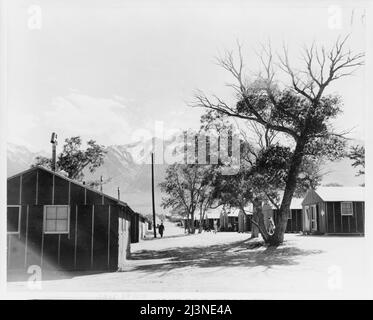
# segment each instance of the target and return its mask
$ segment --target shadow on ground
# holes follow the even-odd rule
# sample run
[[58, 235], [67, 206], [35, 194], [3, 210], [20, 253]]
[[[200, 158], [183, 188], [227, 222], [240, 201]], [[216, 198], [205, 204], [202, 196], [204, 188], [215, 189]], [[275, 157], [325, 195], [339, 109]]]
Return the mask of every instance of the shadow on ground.
[[181, 233], [183, 234], [168, 235], [170, 236], [164, 235], [162, 238], [158, 233], [156, 238], [155, 239], [153, 235], [147, 235], [146, 238], [143, 239], [143, 241], [149, 241], [162, 239], [171, 238], [178, 238], [186, 236], [188, 234]]
[[[129, 271], [134, 270], [148, 272], [165, 272], [179, 268], [190, 267], [204, 268], [219, 267], [253, 267], [262, 266], [266, 268], [283, 265], [293, 265], [298, 264], [299, 257], [323, 253], [323, 250], [304, 250], [287, 244], [277, 247], [265, 247], [262, 242], [255, 240], [245, 240], [226, 244], [222, 244], [203, 247], [178, 247], [162, 250], [144, 250], [135, 252], [131, 256], [131, 260], [144, 260], [144, 264], [140, 264], [132, 267]], [[152, 263], [151, 260], [157, 260]], [[158, 261], [163, 259], [166, 261]]]

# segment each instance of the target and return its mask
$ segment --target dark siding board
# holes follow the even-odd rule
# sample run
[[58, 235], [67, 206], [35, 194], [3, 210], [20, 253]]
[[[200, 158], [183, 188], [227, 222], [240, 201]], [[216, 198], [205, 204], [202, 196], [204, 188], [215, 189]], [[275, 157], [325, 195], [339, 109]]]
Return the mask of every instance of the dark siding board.
[[65, 234], [61, 235], [60, 252], [60, 267], [63, 269], [70, 270], [74, 269], [74, 260], [75, 238], [75, 233], [76, 211], [76, 206], [74, 205], [70, 207], [70, 230], [69, 235]]
[[325, 233], [326, 231], [326, 221], [325, 210], [325, 206], [324, 202], [320, 202], [318, 205], [318, 213], [319, 223], [319, 227], [318, 231], [322, 233]]
[[291, 210], [290, 215], [291, 216], [290, 223], [290, 230], [291, 232], [295, 232], [297, 228], [296, 227], [296, 210]]
[[67, 205], [69, 202], [69, 183], [68, 181], [57, 176], [55, 176], [55, 180], [54, 197], [54, 204], [57, 205]]
[[8, 256], [8, 268], [11, 269], [23, 269], [24, 267], [24, 253], [25, 247], [24, 242], [20, 240], [18, 235], [16, 234], [9, 234], [7, 235], [8, 239], [8, 251], [9, 249]]
[[295, 221], [295, 215], [294, 210], [290, 210], [290, 219], [288, 219], [287, 226], [288, 232], [294, 232], [296, 230]]
[[354, 212], [353, 216], [341, 216], [341, 203], [339, 202], [326, 202], [327, 214], [327, 227], [328, 225], [327, 233], [338, 233], [342, 234], [357, 233], [364, 233], [364, 218], [363, 209], [364, 203], [360, 202], [353, 202]]
[[77, 227], [78, 231], [77, 238], [77, 261], [76, 268], [78, 270], [85, 270], [90, 269], [91, 255], [91, 245], [92, 211], [92, 206], [88, 205], [78, 205], [78, 217], [77, 221], [78, 221]]
[[328, 222], [327, 207], [326, 208], [327, 204], [324, 202], [322, 203], [324, 215], [325, 228], [324, 233], [327, 233], [328, 231]]
[[29, 172], [22, 175], [22, 204], [26, 205], [29, 204], [35, 204], [36, 196], [36, 179], [37, 174], [35, 169], [34, 171]]
[[41, 261], [41, 251], [43, 220], [43, 206], [30, 205], [29, 208], [28, 238], [27, 253], [27, 266], [34, 265], [40, 265]]
[[7, 207], [6, 215], [7, 223], [7, 232], [18, 232], [21, 220], [21, 217], [20, 212], [21, 208], [17, 206], [13, 206], [15, 207]]
[[137, 214], [133, 214], [131, 217], [131, 243], [137, 243], [139, 241], [138, 236], [138, 226], [139, 228], [138, 220], [138, 216]]
[[91, 204], [98, 205], [102, 204], [102, 197], [101, 195], [97, 193], [87, 189], [86, 199], [87, 203], [87, 204]]
[[303, 213], [302, 209], [299, 209], [298, 214], [298, 219], [297, 217], [298, 225], [298, 230], [301, 231], [303, 230]]
[[357, 202], [356, 204], [357, 214], [357, 228], [359, 233], [364, 233], [364, 229], [365, 213], [365, 204], [361, 202]]
[[70, 204], [73, 205], [77, 204], [80, 205], [84, 205], [85, 194], [85, 190], [84, 187], [71, 183], [70, 190]]
[[9, 248], [10, 248], [11, 243], [11, 239], [9, 234], [7, 234], [7, 239], [6, 237], [7, 243], [7, 267], [9, 270], [9, 266], [11, 261], [10, 251], [11, 252]]
[[326, 202], [326, 208], [327, 222], [328, 228], [327, 232], [330, 233], [334, 233], [335, 231], [335, 218], [333, 208], [333, 203], [329, 202]]
[[28, 265], [27, 259], [28, 243], [28, 233], [29, 215], [29, 206], [26, 206], [25, 223], [25, 234], [24, 232], [25, 238], [25, 243], [24, 262], [24, 266], [27, 267]]
[[[252, 231], [252, 226], [251, 217], [249, 216], [247, 216], [246, 221], [246, 230], [248, 231]], [[213, 227], [214, 226], [210, 227], [213, 228]]]
[[119, 213], [120, 207], [116, 205], [115, 206], [111, 206], [110, 221], [110, 256], [109, 265], [111, 270], [117, 270], [118, 264], [118, 227]]
[[342, 220], [342, 233], [349, 233], [349, 218], [351, 217], [347, 216], [341, 216]]
[[357, 208], [357, 204], [355, 201], [353, 204], [353, 215], [349, 217], [350, 222], [349, 226], [350, 228], [350, 232], [353, 233], [357, 233], [357, 221], [356, 216], [357, 218], [357, 211], [356, 213]]
[[339, 202], [333, 202], [334, 215], [335, 219], [335, 233], [342, 233], [342, 226], [341, 211], [341, 207]]
[[20, 177], [14, 177], [14, 178], [7, 181], [7, 204], [10, 205], [17, 205], [19, 204], [20, 184]]
[[25, 240], [26, 218], [27, 207], [23, 206], [21, 207], [20, 228], [20, 234], [8, 234], [8, 238], [11, 245], [8, 247], [9, 253], [9, 258], [8, 269], [24, 269], [25, 251]]
[[116, 206], [118, 202], [114, 200], [107, 197], [104, 197], [104, 204], [114, 206]]
[[46, 269], [58, 270], [59, 269], [58, 262], [58, 241], [59, 235], [57, 234], [44, 234], [43, 251], [43, 268]]
[[27, 209], [27, 205], [23, 205], [21, 208], [21, 214], [20, 229], [20, 233], [19, 237], [21, 241], [25, 242], [26, 231]]
[[70, 270], [74, 269], [74, 238], [70, 237], [70, 239], [69, 240], [68, 235], [64, 234], [61, 234], [60, 241], [60, 263], [59, 265], [61, 269], [66, 270]]
[[93, 262], [93, 269], [103, 269], [107, 268], [107, 260], [108, 248], [107, 244], [108, 234], [108, 206], [102, 205], [95, 205], [94, 229]]
[[290, 231], [293, 232], [298, 232], [302, 231], [302, 210], [300, 209], [293, 209], [291, 214], [292, 216], [291, 222], [290, 223], [291, 227]]
[[38, 170], [39, 174], [38, 175], [38, 204], [42, 205], [51, 204], [52, 204], [53, 183], [53, 175], [50, 173], [42, 170]]

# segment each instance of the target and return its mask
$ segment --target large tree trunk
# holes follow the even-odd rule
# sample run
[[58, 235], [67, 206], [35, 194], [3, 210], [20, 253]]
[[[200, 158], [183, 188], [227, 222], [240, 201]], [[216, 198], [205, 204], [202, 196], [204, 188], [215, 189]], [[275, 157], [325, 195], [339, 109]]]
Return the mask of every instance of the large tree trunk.
[[254, 226], [256, 227], [261, 234], [264, 240], [267, 242], [269, 238], [269, 234], [268, 234], [264, 220], [264, 217], [262, 211], [262, 202], [259, 198], [255, 198], [252, 202], [255, 209], [258, 221], [257, 221], [252, 218], [251, 217], [252, 227], [253, 230]]
[[199, 224], [198, 233], [202, 233], [204, 220], [202, 217], [202, 213], [200, 219]]
[[259, 220], [259, 214], [261, 214], [262, 206], [262, 202], [258, 200], [256, 201], [254, 201], [253, 206], [252, 227], [251, 238], [257, 238], [259, 235], [259, 226], [258, 228]]
[[188, 232], [189, 235], [191, 232], [191, 220], [190, 215], [188, 212], [187, 217], [186, 224], [187, 222], [186, 228]]
[[[258, 227], [263, 239], [264, 239], [265, 242], [268, 242], [270, 236], [267, 231], [266, 225], [264, 220], [264, 216], [262, 210], [262, 206], [258, 206], [258, 210], [257, 215], [258, 213], [258, 221], [259, 219]], [[260, 200], [256, 200], [254, 201], [258, 201], [262, 202]]]
[[204, 225], [204, 217], [205, 213], [202, 207], [202, 206], [201, 204], [200, 211], [200, 215], [199, 228], [198, 233], [202, 233], [202, 232]]
[[271, 245], [276, 246], [280, 244], [284, 241], [284, 235], [286, 228], [290, 211], [290, 206], [293, 195], [296, 188], [297, 178], [302, 161], [304, 148], [306, 143], [305, 139], [300, 138], [298, 141], [292, 157], [286, 184], [282, 201], [280, 208], [278, 212], [278, 218], [277, 223], [274, 234], [268, 238], [267, 242]]
[[194, 213], [191, 213], [191, 228], [190, 233], [193, 234], [195, 233], [195, 229], [197, 228], [195, 228]]

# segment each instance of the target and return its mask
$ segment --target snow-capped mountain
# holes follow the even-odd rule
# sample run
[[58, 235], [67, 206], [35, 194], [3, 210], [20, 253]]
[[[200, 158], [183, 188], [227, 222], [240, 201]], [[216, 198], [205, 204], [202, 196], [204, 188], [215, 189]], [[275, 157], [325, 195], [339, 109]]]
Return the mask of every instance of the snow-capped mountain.
[[[110, 146], [106, 148], [107, 153], [104, 160], [104, 164], [93, 173], [86, 172], [84, 177], [88, 180], [99, 180], [101, 175], [104, 181], [109, 180], [103, 186], [103, 191], [108, 194], [116, 197], [118, 193], [118, 186], [120, 189], [120, 195], [122, 200], [126, 202], [135, 210], [145, 213], [151, 213], [151, 171], [150, 156], [145, 147], [140, 143], [132, 143], [134, 144]], [[164, 211], [160, 208], [161, 194], [158, 184], [163, 181], [167, 165], [163, 164], [156, 164], [154, 172], [155, 182], [155, 193], [158, 214]]]
[[[103, 192], [117, 198], [119, 186], [121, 200], [125, 201], [136, 211], [146, 214], [151, 213], [151, 182], [150, 145], [139, 142], [129, 144], [108, 146], [103, 165], [97, 169], [94, 173], [85, 172], [85, 181], [95, 180], [99, 180], [101, 175], [106, 182], [103, 186]], [[324, 177], [322, 183], [336, 183], [347, 186], [358, 185], [364, 182], [364, 176], [355, 177], [357, 170], [351, 166], [351, 162], [348, 158], [337, 162], [330, 162], [326, 164], [323, 171], [327, 173]], [[49, 156], [47, 152], [32, 152], [26, 147], [13, 144], [8, 144], [7, 156], [8, 170], [8, 177], [30, 167], [37, 155]], [[167, 164], [155, 164], [155, 189], [156, 213], [166, 213], [160, 206], [162, 195], [158, 184], [164, 180]], [[170, 146], [171, 141], [165, 141], [164, 147]]]
[[[85, 181], [99, 180], [101, 175], [104, 181], [103, 192], [114, 197], [118, 197], [118, 186], [120, 190], [120, 198], [131, 206], [134, 210], [145, 213], [151, 213], [151, 169], [150, 160], [149, 145], [140, 142], [123, 145], [118, 145], [108, 146], [103, 165], [97, 169], [94, 173], [85, 172]], [[7, 175], [10, 176], [24, 170], [28, 169], [35, 160], [35, 157], [39, 155], [48, 156], [48, 152], [32, 152], [26, 147], [8, 143], [7, 149]], [[157, 209], [157, 213], [164, 213], [163, 209], [160, 208], [161, 194], [158, 184], [163, 181], [165, 172], [167, 165], [159, 164], [155, 164], [155, 190]]]
[[30, 167], [30, 166], [34, 161], [37, 156], [46, 156], [46, 153], [42, 151], [38, 152], [31, 152], [27, 147], [11, 143], [7, 143], [7, 175], [10, 176], [17, 173]]

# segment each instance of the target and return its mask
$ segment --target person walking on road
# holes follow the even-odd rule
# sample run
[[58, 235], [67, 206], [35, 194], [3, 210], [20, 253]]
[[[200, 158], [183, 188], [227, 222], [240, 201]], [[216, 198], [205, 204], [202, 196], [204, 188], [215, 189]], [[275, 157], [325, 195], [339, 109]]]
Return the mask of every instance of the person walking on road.
[[158, 230], [161, 237], [162, 239], [163, 235], [165, 228], [162, 222], [159, 226]]

